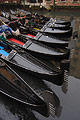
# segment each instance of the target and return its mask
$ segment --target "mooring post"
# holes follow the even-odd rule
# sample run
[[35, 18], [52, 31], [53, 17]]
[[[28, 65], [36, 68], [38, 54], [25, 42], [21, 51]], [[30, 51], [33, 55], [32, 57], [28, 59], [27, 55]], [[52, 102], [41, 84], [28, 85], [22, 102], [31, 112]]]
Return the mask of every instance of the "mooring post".
[[55, 0], [54, 0], [53, 7], [54, 12], [55, 10]]

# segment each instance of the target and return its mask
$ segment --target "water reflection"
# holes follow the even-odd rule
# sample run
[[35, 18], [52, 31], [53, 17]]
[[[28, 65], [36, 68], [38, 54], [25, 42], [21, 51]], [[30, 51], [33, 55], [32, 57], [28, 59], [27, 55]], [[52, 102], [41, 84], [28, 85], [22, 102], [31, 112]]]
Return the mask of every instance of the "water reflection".
[[[59, 97], [54, 93], [56, 92], [51, 91], [53, 92], [49, 92], [45, 91], [42, 93], [43, 100], [44, 98], [46, 102], [49, 102], [49, 106], [48, 104], [49, 110], [49, 114], [48, 119], [51, 115], [53, 118], [58, 117], [58, 119], [61, 115], [61, 114], [63, 107], [61, 106]], [[34, 115], [36, 116], [38, 114], [40, 114], [35, 111], [33, 111]]]
[[78, 78], [80, 78], [80, 41], [79, 43], [80, 38], [79, 37], [76, 43], [76, 47], [77, 48], [73, 49], [72, 54], [73, 52], [71, 59], [70, 73], [70, 75], [74, 76]]
[[26, 108], [26, 106], [19, 104], [13, 100], [12, 100], [1, 94], [0, 95], [0, 119], [3, 120], [36, 120], [36, 119], [34, 115], [29, 108]]
[[68, 78], [66, 82], [65, 80], [61, 88], [64, 94], [65, 93], [66, 94], [68, 90]]
[[49, 115], [51, 115], [53, 117], [58, 116], [56, 117], [60, 117], [62, 110], [62, 106], [60, 104], [60, 100], [58, 96], [52, 91], [53, 92], [44, 91], [42, 94], [43, 99], [47, 102], [49, 102], [49, 106], [48, 104], [49, 110]]

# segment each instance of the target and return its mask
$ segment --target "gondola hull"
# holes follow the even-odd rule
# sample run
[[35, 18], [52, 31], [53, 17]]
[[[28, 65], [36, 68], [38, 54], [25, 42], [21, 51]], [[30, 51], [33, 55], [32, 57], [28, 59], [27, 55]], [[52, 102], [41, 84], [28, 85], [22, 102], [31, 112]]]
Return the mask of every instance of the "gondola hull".
[[[52, 60], [50, 59], [54, 60], [58, 61], [58, 62], [64, 59], [69, 59], [69, 53], [70, 53], [68, 49], [58, 49], [60, 48], [56, 49], [54, 47], [54, 49], [49, 47], [45, 45], [40, 43], [40, 42], [32, 40], [32, 41], [28, 39], [25, 39], [27, 38], [23, 35], [21, 35], [17, 37], [11, 36], [11, 39], [9, 35], [9, 39], [6, 41], [10, 44], [8, 45], [14, 46], [14, 50], [16, 46], [16, 49], [18, 49], [17, 46], [23, 49], [31, 54], [36, 57], [42, 58], [43, 59], [47, 59]], [[20, 45], [23, 43], [25, 45]], [[25, 41], [26, 41], [25, 44], [23, 42]], [[20, 41], [24, 41], [22, 42]]]
[[0, 16], [0, 19], [6, 23], [7, 25], [10, 21], [9, 20], [5, 18]]
[[[21, 26], [19, 26], [20, 33], [25, 34], [23, 35], [27, 35], [25, 36], [33, 40], [38, 41], [42, 43], [46, 44], [46, 45], [54, 48], [55, 47], [63, 48], [68, 47], [69, 41], [69, 40], [70, 39], [66, 38], [72, 36], [70, 34], [68, 35], [68, 33], [64, 33], [66, 34], [62, 33], [58, 34], [56, 32], [54, 36], [52, 35], [51, 34], [42, 32], [43, 31], [45, 30], [43, 30], [41, 31], [34, 28], [34, 30], [32, 27], [32, 29]], [[15, 29], [18, 25], [18, 23], [16, 22], [12, 23], [10, 23], [9, 25], [12, 29], [16, 30]], [[64, 34], [66, 36], [67, 34], [67, 36], [64, 40], [63, 40], [59, 38], [55, 37], [57, 34], [57, 36], [60, 35], [62, 37], [64, 37]], [[48, 28], [51, 29], [53, 28]]]
[[[21, 33], [25, 35], [26, 37], [32, 39], [30, 40], [34, 40], [44, 44], [53, 48], [58, 48], [56, 47], [60, 48], [64, 48], [69, 46], [68, 45], [70, 41], [69, 39], [62, 40], [62, 39], [55, 37], [54, 36], [47, 33], [46, 34], [39, 32], [38, 32], [35, 37], [32, 32], [32, 34], [26, 34], [26, 31], [25, 33], [23, 29]], [[35, 30], [34, 31], [35, 33]]]
[[[71, 25], [71, 22], [65, 20], [61, 20], [57, 19], [59, 20], [51, 18], [46, 20], [49, 20], [44, 23], [46, 24], [44, 25], [48, 25], [46, 26], [54, 29], [66, 30], [69, 30]], [[2, 12], [3, 16], [11, 20], [12, 21], [13, 20], [17, 20], [19, 16], [9, 15], [9, 13], [7, 12]], [[44, 24], [42, 25], [42, 23], [39, 23], [39, 27], [40, 26], [43, 26]], [[30, 13], [28, 14], [28, 13], [27, 11], [27, 15], [29, 15], [30, 17], [31, 14]], [[31, 17], [31, 21], [33, 18]], [[27, 19], [26, 16], [25, 19]], [[42, 19], [41, 21], [43, 21]], [[44, 19], [44, 21], [45, 21], [45, 20]], [[36, 24], [37, 26], [37, 23]]]
[[[17, 102], [27, 106], [28, 107], [34, 110], [36, 110], [36, 111], [41, 113], [42, 115], [47, 116], [48, 114], [48, 108], [47, 104], [42, 98], [38, 96], [34, 90], [18, 75], [13, 69], [1, 60], [0, 61], [0, 92], [5, 95], [11, 99], [16, 101]], [[44, 113], [43, 111], [44, 109]]]
[[[67, 26], [65, 25], [71, 26], [71, 22], [68, 20], [59, 19], [53, 18], [55, 19], [47, 17], [46, 17], [42, 15], [37, 14], [39, 13], [33, 13], [35, 14], [32, 13], [31, 15], [31, 13], [24, 10], [19, 10], [21, 9], [17, 10], [21, 13], [24, 13], [22, 14], [26, 15], [26, 19], [28, 14], [32, 19], [34, 17], [32, 16], [33, 14], [36, 18], [36, 15], [38, 19], [39, 17], [39, 20], [41, 15], [41, 20], [44, 20], [45, 22], [46, 24], [46, 22], [58, 24], [63, 25]], [[11, 11], [12, 13], [14, 12], [12, 11]], [[15, 13], [16, 15], [16, 12]]]
[[[38, 77], [38, 78], [46, 80], [51, 82], [57, 85], [62, 85], [64, 80], [63, 73], [62, 72], [58, 73], [60, 72], [53, 72], [53, 70], [52, 70], [45, 65], [39, 61], [31, 60], [27, 54], [26, 55], [24, 54], [20, 55], [17, 53], [13, 59], [10, 60], [12, 61], [7, 60], [2, 58], [6, 63], [13, 67], [18, 68], [28, 73], [33, 75], [34, 76]], [[23, 59], [23, 57], [24, 55], [26, 59]], [[35, 63], [38, 62], [37, 64]], [[45, 67], [47, 68], [44, 68]]]
[[[68, 39], [63, 40], [59, 38], [55, 37], [54, 36], [47, 33], [46, 34], [43, 32], [39, 32], [35, 29], [26, 30], [28, 29], [25, 27], [21, 27], [20, 25], [19, 29], [21, 34], [24, 34], [27, 38], [31, 38], [29, 39], [37, 41], [46, 45], [54, 48], [55, 47], [63, 48], [68, 47], [69, 41]], [[17, 25], [15, 24], [17, 23], [10, 23], [9, 25], [12, 29], [16, 30], [15, 29]], [[35, 34], [35, 35], [34, 36], [34, 34]], [[15, 25], [16, 25], [16, 26], [15, 26]]]
[[62, 30], [69, 30], [70, 28], [70, 26], [68, 25], [62, 25], [54, 23], [55, 24], [49, 24], [48, 27], [50, 28]]
[[[40, 33], [39, 33], [34, 37], [32, 37], [30, 38], [38, 41], [44, 44], [53, 48], [59, 47], [57, 48], [63, 48], [68, 47], [69, 41], [67, 40], [62, 40], [55, 37], [49, 36], [51, 35], [47, 35]], [[28, 35], [27, 37], [29, 37]]]
[[[1, 54], [0, 58], [10, 65], [14, 67], [20, 68], [20, 69], [24, 70], [24, 71], [29, 73], [39, 78], [47, 80], [52, 82], [58, 85], [61, 85], [62, 84], [64, 80], [63, 76], [64, 72], [63, 71], [57, 72], [59, 71], [56, 71], [48, 66], [48, 65], [43, 62], [42, 62], [28, 53], [24, 51], [20, 50], [19, 49], [18, 53], [10, 47], [9, 49], [9, 46], [2, 43], [0, 43], [1, 44], [2, 44], [6, 47], [2, 47], [1, 45], [0, 50], [1, 48], [0, 52], [0, 56]], [[6, 52], [4, 49], [4, 48], [9, 51], [10, 48], [10, 52]]]
[[45, 33], [46, 35], [46, 33], [53, 36], [60, 38], [70, 38], [72, 35], [72, 28], [71, 28], [68, 30], [62, 30], [51, 28], [47, 28], [43, 27], [41, 30], [41, 32]]
[[51, 18], [45, 25], [50, 28], [64, 30], [69, 30], [71, 25], [71, 22], [69, 21], [56, 19]]

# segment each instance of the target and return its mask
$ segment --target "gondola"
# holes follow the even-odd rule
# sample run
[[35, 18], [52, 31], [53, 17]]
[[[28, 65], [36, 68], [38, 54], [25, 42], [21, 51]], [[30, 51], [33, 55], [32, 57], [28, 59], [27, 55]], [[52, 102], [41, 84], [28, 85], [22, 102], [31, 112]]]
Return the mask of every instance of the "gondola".
[[[42, 21], [39, 20], [41, 19], [35, 18], [36, 19], [32, 18], [31, 20], [27, 20], [26, 17], [21, 20], [25, 19], [28, 23], [30, 25], [31, 23], [31, 27], [33, 25], [35, 27], [41, 28], [40, 29], [44, 27], [45, 24], [47, 28], [57, 29], [62, 30], [69, 30], [71, 26], [71, 24], [61, 25], [63, 24], [57, 24], [55, 21], [57, 20], [52, 18], [46, 23]], [[54, 23], [53, 21], [54, 19]]]
[[71, 25], [70, 23], [66, 24], [67, 25], [63, 24], [59, 24], [59, 22], [57, 25], [56, 21], [58, 20], [52, 18], [47, 22], [45, 23], [42, 19], [41, 21], [40, 18], [32, 18], [28, 20], [28, 18], [24, 17], [26, 18], [24, 19], [29, 21], [27, 22], [32, 25], [37, 26], [40, 28], [42, 28], [46, 23], [47, 26], [47, 27], [56, 29], [65, 30], [69, 30]]
[[1, 16], [6, 18], [7, 19], [11, 21], [17, 20], [18, 19], [17, 16], [11, 14], [7, 12], [3, 12], [2, 10], [1, 15]]
[[[26, 15], [26, 18], [28, 18], [28, 17], [33, 18], [33, 16], [45, 21], [46, 24], [46, 22], [49, 22], [49, 19], [51, 23], [54, 23], [55, 22], [55, 24], [60, 24], [60, 25], [69, 25], [70, 26], [71, 25], [71, 22], [67, 20], [63, 20], [63, 19], [56, 19], [56, 18], [53, 19], [53, 18], [45, 17], [45, 16], [37, 13], [32, 12], [31, 14], [30, 12], [21, 9], [18, 9], [18, 12], [23, 13], [24, 15]], [[12, 14], [14, 11], [12, 11]], [[15, 14], [16, 14], [16, 11]], [[27, 17], [27, 16], [29, 16]]]
[[[69, 41], [70, 40], [66, 39], [65, 40], [55, 37], [52, 36], [52, 35], [41, 33], [43, 32], [38, 32], [38, 30], [32, 28], [20, 26], [20, 28], [19, 25], [16, 24], [19, 22], [15, 21], [13, 22], [8, 22], [8, 25], [14, 30], [16, 30], [17, 25], [19, 27], [20, 31], [22, 34], [26, 34], [26, 37], [36, 40], [49, 46], [54, 48], [55, 47], [59, 47], [63, 48], [68, 47]], [[0, 18], [5, 22], [5, 19], [4, 21], [3, 17]]]
[[[39, 15], [39, 14], [34, 13], [34, 14], [33, 13], [32, 14], [31, 13], [23, 10], [19, 10], [15, 12], [14, 11], [10, 10], [11, 14], [13, 14], [13, 15], [15, 14], [16, 15], [18, 16], [17, 14], [19, 13], [20, 15], [19, 16], [25, 16], [25, 18], [31, 20], [31, 21], [34, 20], [34, 22], [33, 23], [36, 22], [36, 23], [39, 23], [39, 28], [40, 26], [42, 27], [44, 24], [47, 24], [49, 28], [50, 27], [50, 28], [54, 28], [54, 29], [60, 29], [60, 30], [69, 30], [70, 29], [71, 23], [70, 21], [67, 21], [67, 20], [60, 20], [60, 19], [56, 19], [55, 18], [53, 19], [53, 18], [48, 18], [42, 15]], [[13, 13], [15, 13], [13, 14]], [[36, 25], [37, 25], [37, 24]]]
[[[32, 20], [30, 22], [28, 22], [26, 26], [29, 25], [29, 26], [32, 26], [33, 28], [36, 28], [38, 31], [46, 34], [46, 33], [56, 37], [59, 37], [59, 38], [65, 38], [65, 37], [68, 38], [72, 36], [72, 27], [69, 26], [66, 26], [64, 27], [64, 24], [63, 27], [62, 27], [62, 25], [59, 26], [59, 24], [57, 26], [54, 21], [54, 25], [55, 27], [53, 27], [51, 28], [51, 27], [49, 27], [50, 25], [49, 24], [51, 23], [52, 19], [49, 20], [44, 26], [39, 24], [36, 24], [36, 23], [32, 22]], [[29, 23], [31, 23], [29, 24]], [[60, 28], [62, 28], [60, 29]], [[63, 29], [63, 28], [65, 28]], [[24, 18], [25, 19], [25, 18]], [[31, 25], [30, 25], [31, 24]], [[65, 29], [66, 28], [66, 29]]]
[[45, 116], [49, 115], [48, 114], [48, 108], [47, 104], [41, 97], [37, 95], [35, 91], [19, 76], [13, 69], [0, 59], [0, 92], [5, 95], [11, 99], [12, 99], [18, 102], [19, 103], [20, 103], [27, 106], [28, 107], [34, 110], [35, 110]]
[[[22, 22], [24, 22], [24, 20], [23, 19], [27, 20], [29, 24], [33, 25], [35, 27], [41, 28], [45, 25], [47, 25], [48, 28], [58, 29], [63, 30], [69, 30], [71, 26], [71, 22], [70, 22], [66, 24], [59, 24], [62, 22], [58, 23], [55, 21], [59, 21], [58, 22], [60, 21], [52, 18], [47, 22], [43, 21], [42, 19], [38, 18], [31, 17], [31, 19], [29, 18], [28, 20], [28, 17], [25, 17], [21, 20], [23, 20]], [[30, 15], [29, 14], [29, 16], [30, 16]], [[61, 19], [61, 21], [62, 21], [62, 20]]]
[[70, 29], [70, 25], [69, 24], [67, 25], [56, 24], [55, 22], [53, 23], [49, 23], [47, 27], [55, 29], [65, 30], [69, 30]]
[[[27, 11], [26, 10], [24, 15], [24, 12], [23, 14], [24, 10], [19, 11], [19, 9], [18, 9], [14, 11], [11, 9], [10, 10], [10, 14], [17, 16], [20, 15], [22, 17], [26, 15], [29, 15], [30, 17], [31, 13]], [[22, 11], [22, 12], [21, 13], [21, 11]]]
[[[55, 37], [58, 37], [58, 38], [70, 38], [72, 36], [72, 31], [73, 30], [72, 27], [68, 27], [68, 29], [62, 29], [63, 28], [62, 25], [59, 26], [59, 25], [56, 25], [55, 23], [54, 24], [55, 27], [49, 27], [49, 25], [48, 25], [49, 23], [46, 23], [44, 26], [40, 24], [37, 23], [34, 23], [34, 21], [30, 21], [26, 23], [25, 27], [29, 26], [29, 28], [32, 27], [33, 29], [37, 30], [37, 32], [44, 33], [49, 35], [51, 35]], [[20, 19], [21, 21], [22, 22], [22, 19]], [[24, 17], [23, 19], [25, 19]], [[22, 24], [22, 23], [21, 23]], [[24, 24], [24, 23], [23, 23]], [[60, 29], [61, 28], [61, 29]]]
[[5, 43], [1, 41], [0, 44], [0, 58], [13, 67], [21, 69], [26, 72], [31, 74], [39, 78], [44, 79], [53, 83], [57, 85], [62, 85], [64, 80], [64, 70], [61, 69], [65, 68], [63, 67], [62, 66], [60, 71], [55, 70], [51, 68], [46, 64], [43, 62], [42, 62], [28, 53], [24, 51], [21, 50], [23, 49], [18, 49], [18, 48], [15, 50], [7, 44], [5, 44]]
[[[49, 20], [44, 26], [40, 24], [37, 24], [37, 23], [33, 23], [37, 21], [32, 22], [32, 20], [27, 23], [30, 23], [32, 27], [32, 26], [37, 29], [39, 32], [45, 33], [45, 34], [47, 33], [47, 34], [51, 34], [52, 36], [55, 36], [55, 37], [65, 38], [65, 37], [68, 38], [72, 36], [72, 27], [68, 27], [69, 29], [66, 30], [64, 29], [62, 30], [62, 25], [59, 26], [59, 24], [57, 25], [54, 23], [55, 24], [55, 27], [53, 27], [51, 28], [49, 27], [50, 25], [49, 25], [52, 22], [52, 19]], [[61, 27], [61, 30], [60, 30], [60, 27]], [[30, 27], [30, 25], [29, 26]], [[37, 28], [37, 27], [39, 27]], [[38, 29], [38, 28], [40, 28]], [[25, 19], [25, 18], [24, 18]], [[22, 20], [21, 21], [22, 21]], [[24, 21], [24, 20], [23, 20]], [[66, 26], [67, 27], [67, 26]], [[64, 28], [64, 27], [63, 27]], [[59, 29], [58, 29], [59, 28]]]
[[7, 18], [0, 16], [0, 19], [6, 23], [7, 24], [10, 22]]
[[65, 30], [61, 30], [54, 28], [47, 27], [47, 24], [45, 24], [42, 29], [38, 30], [41, 32], [46, 34], [46, 33], [59, 38], [70, 38], [72, 35], [72, 27], [69, 28], [71, 29]]
[[10, 46], [13, 46], [15, 50], [15, 46], [17, 49], [17, 46], [21, 48], [34, 56], [40, 58], [50, 60], [54, 60], [58, 62], [59, 62], [64, 59], [69, 59], [70, 51], [69, 49], [65, 48], [66, 49], [54, 48], [54, 49], [38, 42], [34, 40], [32, 42], [29, 38], [25, 38], [27, 37], [23, 35], [14, 36], [9, 34], [7, 34], [7, 37], [6, 42], [8, 42]]
[[68, 30], [60, 30], [52, 28], [43, 28], [39, 31], [45, 33], [46, 35], [46, 33], [59, 38], [70, 38], [72, 35], [72, 28], [71, 28]]
[[63, 48], [68, 47], [69, 41], [68, 39], [63, 40], [59, 38], [55, 37], [52, 36], [48, 34], [48, 35], [41, 32], [39, 32], [35, 29], [27, 27], [29, 26], [25, 27], [22, 26], [16, 21], [12, 22], [11, 21], [8, 25], [14, 30], [18, 29], [16, 28], [18, 27], [20, 31], [20, 33], [25, 34], [23, 35], [27, 35], [25, 36], [31, 39], [42, 43], [47, 45], [48, 46], [55, 48], [53, 47], [59, 47]]

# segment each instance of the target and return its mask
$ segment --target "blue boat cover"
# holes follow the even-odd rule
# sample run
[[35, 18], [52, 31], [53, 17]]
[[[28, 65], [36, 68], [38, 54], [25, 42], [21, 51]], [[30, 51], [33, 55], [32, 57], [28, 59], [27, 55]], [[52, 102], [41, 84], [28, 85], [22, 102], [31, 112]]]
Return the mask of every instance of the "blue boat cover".
[[5, 55], [3, 56], [8, 56], [10, 54], [6, 52], [7, 51], [1, 50], [0, 49], [0, 54]]
[[0, 46], [0, 49], [4, 49], [4, 47]]

